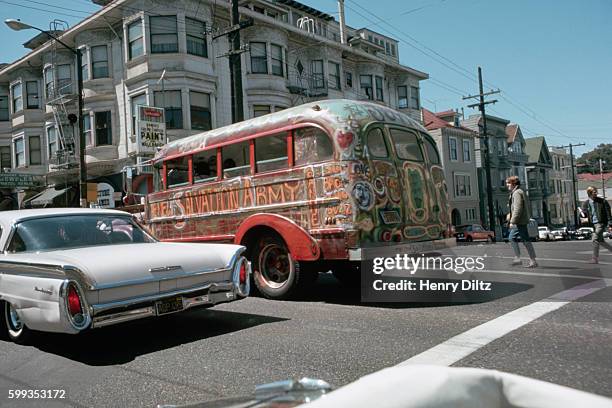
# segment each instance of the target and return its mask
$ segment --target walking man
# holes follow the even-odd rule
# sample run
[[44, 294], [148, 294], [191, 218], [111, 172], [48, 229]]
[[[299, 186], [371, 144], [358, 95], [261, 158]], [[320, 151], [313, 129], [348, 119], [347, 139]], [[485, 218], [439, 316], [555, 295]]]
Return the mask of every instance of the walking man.
[[530, 260], [526, 267], [531, 268], [537, 267], [536, 256], [534, 248], [529, 236], [527, 225], [529, 221], [528, 201], [524, 191], [520, 187], [520, 179], [516, 176], [511, 176], [506, 179], [506, 186], [510, 192], [509, 201], [510, 212], [508, 215], [509, 240], [515, 255], [512, 265], [521, 265], [520, 252], [518, 241], [519, 236], [527, 250]]
[[592, 259], [589, 263], [596, 264], [599, 262], [599, 249], [600, 245], [612, 252], [612, 245], [604, 241], [603, 234], [606, 228], [612, 227], [612, 218], [610, 205], [607, 201], [600, 197], [598, 197], [598, 191], [596, 187], [590, 186], [587, 189], [588, 199], [582, 203], [581, 209], [582, 217], [587, 218], [589, 223], [593, 225], [594, 231], [592, 235], [593, 254]]

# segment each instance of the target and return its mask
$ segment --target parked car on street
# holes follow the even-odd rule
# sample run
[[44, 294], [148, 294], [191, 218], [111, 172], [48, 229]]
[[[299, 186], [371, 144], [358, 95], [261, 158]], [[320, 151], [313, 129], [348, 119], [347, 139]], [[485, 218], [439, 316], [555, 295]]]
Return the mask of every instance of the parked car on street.
[[563, 228], [558, 228], [551, 231], [553, 235], [554, 240], [567, 240], [569, 236], [566, 227], [561, 227]]
[[466, 242], [479, 241], [483, 240], [493, 242], [495, 239], [495, 233], [492, 231], [486, 230], [479, 224], [470, 224], [468, 225], [462, 225], [455, 227], [455, 236], [457, 241], [464, 241]]
[[[528, 235], [530, 239], [532, 242], [537, 240], [538, 236], [538, 227], [537, 222], [535, 219], [531, 218], [527, 226], [528, 231]], [[507, 222], [503, 224], [502, 229], [503, 242], [508, 242], [509, 231], [508, 227], [508, 223]], [[520, 242], [520, 236], [518, 239], [519, 239]]]
[[594, 232], [594, 229], [591, 227], [580, 227], [576, 232], [576, 239], [583, 240], [589, 240]]
[[7, 335], [13, 341], [26, 342], [32, 330], [75, 334], [88, 329], [101, 327], [136, 319], [173, 313], [199, 306], [207, 306], [241, 299], [249, 295], [250, 264], [242, 254], [245, 248], [237, 245], [217, 244], [161, 243], [144, 231], [129, 213], [111, 210], [65, 208], [11, 211], [0, 212], [0, 226], [3, 232], [0, 238], [0, 335]]
[[538, 237], [541, 241], [542, 240], [550, 241], [554, 239], [554, 236], [550, 230], [547, 226], [541, 226], [539, 227], [538, 228]]

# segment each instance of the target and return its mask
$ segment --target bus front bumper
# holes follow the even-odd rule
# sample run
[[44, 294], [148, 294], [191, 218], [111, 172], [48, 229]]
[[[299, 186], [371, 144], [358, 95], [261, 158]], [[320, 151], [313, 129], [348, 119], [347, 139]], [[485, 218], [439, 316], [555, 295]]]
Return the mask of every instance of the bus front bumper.
[[378, 257], [394, 257], [398, 254], [420, 254], [429, 253], [440, 250], [451, 248], [456, 246], [456, 241], [455, 237], [436, 240], [406, 243], [399, 243], [390, 245], [366, 247], [353, 249], [349, 249], [349, 261], [360, 261], [377, 258]]

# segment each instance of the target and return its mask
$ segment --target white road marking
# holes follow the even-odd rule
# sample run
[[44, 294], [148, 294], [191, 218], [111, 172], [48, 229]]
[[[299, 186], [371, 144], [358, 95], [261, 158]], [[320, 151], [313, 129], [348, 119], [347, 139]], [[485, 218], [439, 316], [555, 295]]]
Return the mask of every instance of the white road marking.
[[612, 286], [612, 279], [599, 279], [562, 291], [543, 300], [522, 307], [464, 332], [415, 356], [397, 365], [422, 364], [449, 366], [457, 362], [497, 339], [571, 302], [596, 292], [608, 286]]
[[[600, 256], [612, 256], [612, 252], [606, 251], [605, 252], [605, 247], [602, 251], [600, 248]], [[592, 251], [578, 251], [577, 254], [587, 254], [591, 255], [592, 253]]]

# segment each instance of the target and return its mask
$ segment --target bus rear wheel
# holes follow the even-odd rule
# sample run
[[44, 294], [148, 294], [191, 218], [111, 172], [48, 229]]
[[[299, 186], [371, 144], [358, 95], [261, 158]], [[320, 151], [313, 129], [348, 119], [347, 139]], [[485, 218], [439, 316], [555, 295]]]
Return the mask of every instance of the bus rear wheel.
[[286, 245], [283, 240], [279, 237], [271, 235], [266, 235], [259, 240], [254, 258], [254, 271], [253, 276], [256, 287], [263, 296], [270, 299], [286, 299], [294, 297], [299, 294], [312, 287], [317, 277], [319, 275], [310, 268], [303, 267], [298, 261], [294, 260]]

